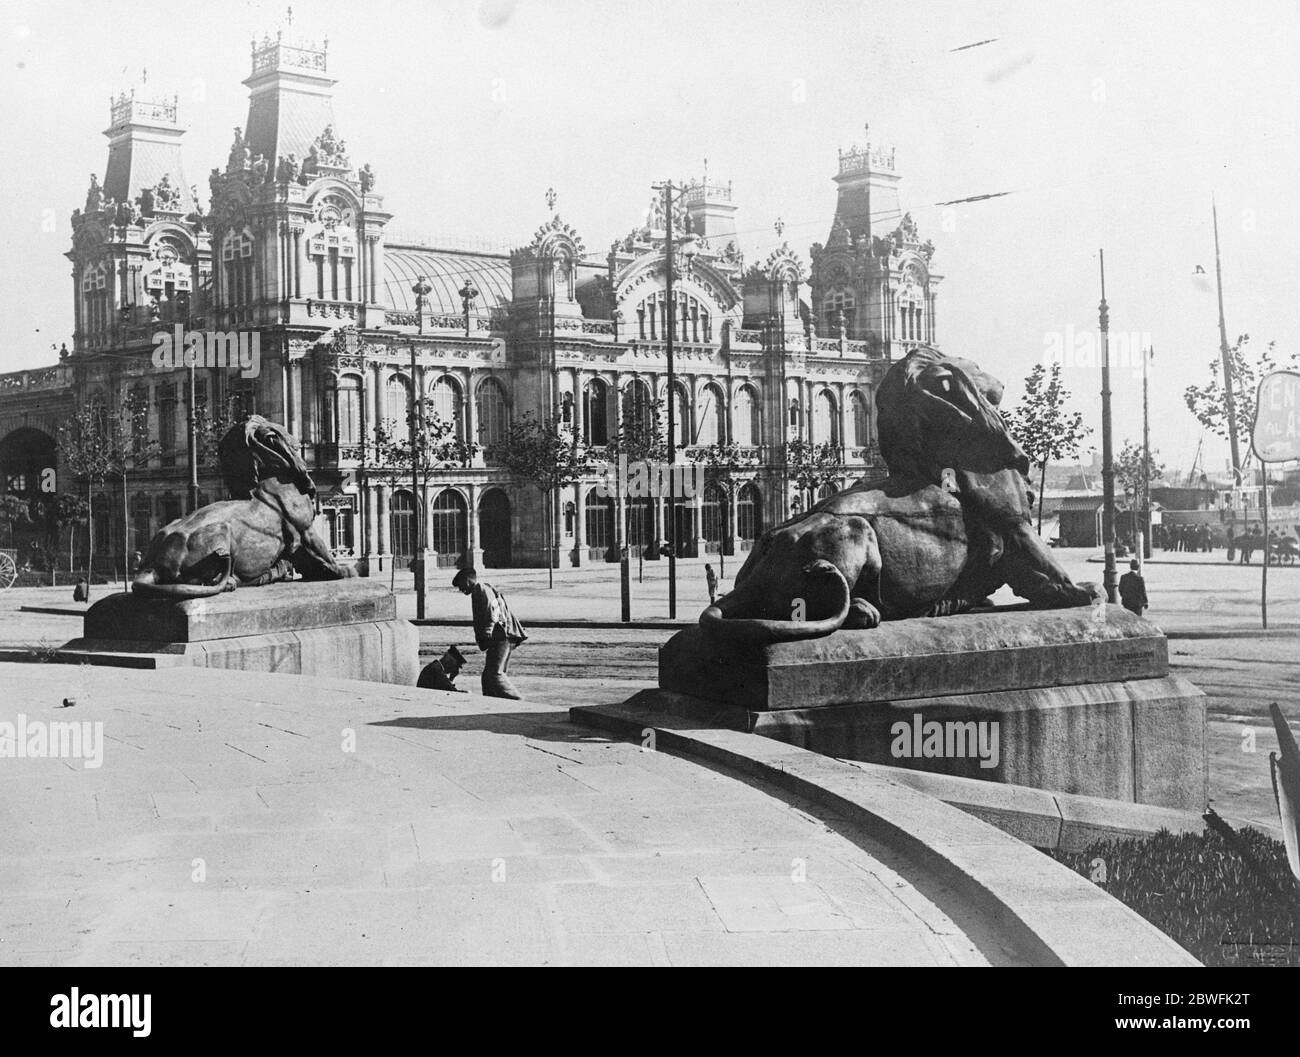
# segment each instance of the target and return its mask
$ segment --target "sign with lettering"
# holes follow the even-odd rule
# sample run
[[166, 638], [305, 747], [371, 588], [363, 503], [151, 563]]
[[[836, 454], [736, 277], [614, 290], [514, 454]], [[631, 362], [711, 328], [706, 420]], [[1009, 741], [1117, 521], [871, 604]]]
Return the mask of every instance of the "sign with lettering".
[[1265, 463], [1277, 463], [1300, 459], [1300, 373], [1289, 371], [1274, 371], [1264, 377], [1258, 387], [1255, 422], [1253, 427], [1252, 444], [1256, 456]]

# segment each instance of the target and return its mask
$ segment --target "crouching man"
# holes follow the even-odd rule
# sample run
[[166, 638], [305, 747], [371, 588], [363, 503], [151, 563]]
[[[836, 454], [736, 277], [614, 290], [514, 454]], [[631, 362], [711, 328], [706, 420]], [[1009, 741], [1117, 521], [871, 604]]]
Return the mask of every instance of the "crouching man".
[[483, 695], [518, 700], [520, 696], [507, 674], [512, 651], [528, 637], [501, 593], [491, 585], [479, 582], [473, 567], [459, 571], [451, 584], [463, 594], [471, 596], [474, 629], [477, 646], [486, 654], [484, 670], [481, 679]]
[[466, 659], [454, 645], [449, 647], [440, 658], [425, 666], [421, 673], [417, 682], [417, 688], [431, 689], [456, 692], [466, 692], [454, 686], [454, 680], [466, 663]]

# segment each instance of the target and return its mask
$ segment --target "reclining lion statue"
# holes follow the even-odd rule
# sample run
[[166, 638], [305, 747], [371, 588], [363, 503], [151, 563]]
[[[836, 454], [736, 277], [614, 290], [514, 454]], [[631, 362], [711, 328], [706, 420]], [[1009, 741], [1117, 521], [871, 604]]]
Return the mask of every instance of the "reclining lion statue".
[[1004, 386], [973, 363], [921, 348], [894, 364], [883, 378], [877, 394], [879, 445], [890, 475], [858, 483], [761, 535], [736, 577], [734, 589], [701, 614], [704, 630], [727, 638], [769, 642], [820, 637], [839, 629], [875, 628], [883, 620], [952, 614], [971, 608], [1005, 584], [1038, 609], [1090, 605], [1097, 595], [1091, 585], [1075, 586], [1030, 524], [1032, 498], [1027, 486], [1028, 458], [1009, 433], [997, 408]]
[[301, 458], [298, 443], [283, 427], [255, 414], [226, 432], [217, 448], [221, 472], [232, 499], [213, 503], [166, 525], [153, 537], [132, 585], [137, 595], [182, 599], [211, 596], [243, 586], [255, 586], [292, 579], [296, 573], [309, 580], [343, 579], [354, 571], [336, 564], [328, 544], [313, 527], [316, 512], [316, 489]]

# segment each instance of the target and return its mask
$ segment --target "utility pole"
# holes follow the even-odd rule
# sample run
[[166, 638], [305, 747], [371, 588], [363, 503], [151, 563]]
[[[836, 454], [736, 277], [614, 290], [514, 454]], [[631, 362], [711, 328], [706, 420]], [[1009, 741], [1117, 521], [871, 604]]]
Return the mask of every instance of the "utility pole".
[[1143, 351], [1143, 459], [1142, 492], [1143, 516], [1142, 534], [1140, 540], [1134, 539], [1137, 546], [1140, 570], [1146, 558], [1150, 557], [1151, 541], [1151, 517], [1149, 491], [1150, 487], [1150, 464], [1148, 378], [1148, 367], [1154, 352], [1152, 347]]
[[1217, 223], [1217, 207], [1212, 196], [1212, 210], [1215, 247], [1215, 259], [1221, 360], [1224, 377], [1224, 389], [1233, 473], [1236, 487], [1242, 487], [1242, 475], [1236, 419], [1235, 396], [1229, 347], [1228, 345], [1224, 312], [1219, 239]]
[[[420, 452], [420, 438], [423, 422], [423, 403], [417, 379], [417, 363], [416, 342], [411, 342], [410, 350], [411, 399], [409, 417], [409, 443], [412, 466], [411, 471], [415, 552], [412, 565], [416, 598], [417, 619], [424, 620], [426, 611], [425, 536], [422, 517], [424, 501], [419, 486]], [[426, 299], [432, 288], [426, 276], [419, 276], [412, 289], [416, 296], [418, 334], [423, 335], [423, 318]]]
[[1108, 306], [1105, 295], [1104, 274], [1104, 250], [1099, 250], [1101, 287], [1101, 298], [1099, 306], [1099, 321], [1101, 341], [1102, 390], [1103, 496], [1104, 587], [1108, 603], [1115, 604], [1118, 600], [1115, 549], [1115, 507], [1113, 451], [1112, 444]]
[[673, 185], [671, 180], [661, 185], [664, 199], [666, 242], [665, 246], [666, 298], [666, 356], [668, 401], [667, 420], [667, 456], [669, 484], [667, 502], [669, 553], [668, 558], [669, 600], [669, 619], [675, 619], [677, 607], [676, 560], [678, 540], [675, 494], [676, 488], [675, 468], [676, 452], [676, 403], [674, 361], [675, 315], [673, 284], [674, 252], [673, 231]]
[[197, 416], [196, 366], [192, 361], [188, 366], [188, 448], [189, 474], [188, 491], [189, 513], [195, 512], [198, 508], [199, 487], [198, 482], [198, 449]]

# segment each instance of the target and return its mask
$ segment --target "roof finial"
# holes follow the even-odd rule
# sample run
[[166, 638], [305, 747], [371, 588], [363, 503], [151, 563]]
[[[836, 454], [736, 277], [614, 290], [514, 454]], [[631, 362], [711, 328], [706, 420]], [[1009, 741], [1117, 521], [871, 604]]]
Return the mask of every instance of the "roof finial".
[[545, 196], [549, 211], [553, 213], [555, 204], [557, 197], [556, 193], [552, 187], [548, 187]]
[[293, 9], [290, 4], [287, 8], [287, 12], [286, 21], [287, 26], [291, 27], [293, 23]]

